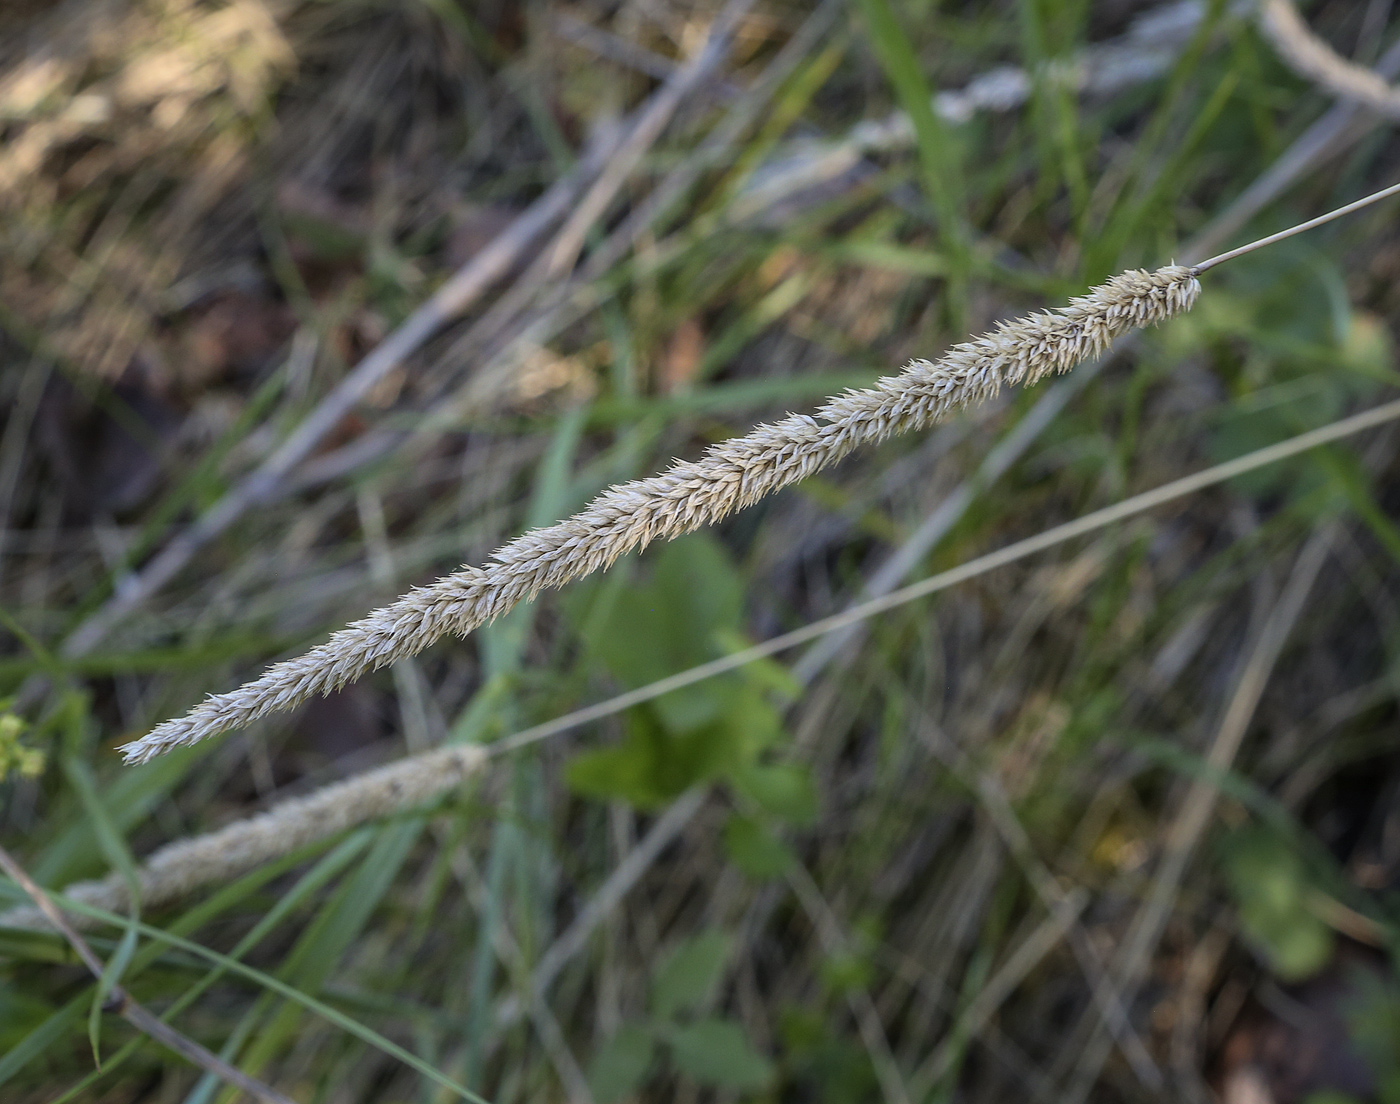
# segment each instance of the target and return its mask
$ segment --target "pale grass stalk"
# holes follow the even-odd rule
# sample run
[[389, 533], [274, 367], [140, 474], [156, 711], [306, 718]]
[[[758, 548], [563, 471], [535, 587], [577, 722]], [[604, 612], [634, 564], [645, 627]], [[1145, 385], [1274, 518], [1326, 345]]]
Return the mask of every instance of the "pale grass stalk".
[[302, 656], [274, 665], [258, 678], [229, 693], [210, 696], [183, 717], [168, 721], [122, 749], [129, 763], [144, 762], [173, 747], [191, 744], [338, 688], [368, 672], [417, 654], [447, 633], [463, 635], [509, 611], [516, 603], [612, 565], [625, 554], [709, 525], [831, 465], [859, 446], [928, 427], [958, 410], [993, 398], [1004, 385], [1029, 385], [1103, 352], [1117, 336], [1190, 309], [1201, 290], [1194, 269], [1172, 264], [1153, 272], [1134, 270], [1120, 274], [1061, 309], [1002, 323], [993, 333], [955, 346], [938, 361], [917, 360], [874, 386], [832, 398], [813, 415], [793, 415], [711, 448], [698, 460], [679, 462], [657, 476], [612, 487], [574, 517], [551, 527], [530, 531], [498, 550], [484, 567], [470, 566], [408, 594], [337, 633]]
[[1262, 0], [1259, 21], [1260, 28], [1279, 56], [1295, 73], [1333, 95], [1364, 105], [1392, 119], [1400, 119], [1400, 92], [1374, 71], [1350, 61], [1340, 55], [1327, 43], [1312, 33], [1290, 0]]

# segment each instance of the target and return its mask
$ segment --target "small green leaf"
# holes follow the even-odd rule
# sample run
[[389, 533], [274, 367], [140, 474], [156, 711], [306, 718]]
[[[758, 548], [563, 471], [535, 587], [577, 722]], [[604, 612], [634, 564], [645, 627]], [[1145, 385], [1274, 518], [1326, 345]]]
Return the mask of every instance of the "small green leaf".
[[707, 1019], [675, 1030], [669, 1037], [674, 1063], [679, 1070], [701, 1083], [735, 1091], [758, 1091], [770, 1084], [774, 1072], [772, 1063], [753, 1049], [742, 1027], [732, 1020]]
[[1276, 974], [1286, 980], [1300, 980], [1319, 971], [1330, 958], [1333, 945], [1332, 931], [1307, 909], [1308, 878], [1301, 859], [1285, 840], [1269, 830], [1250, 828], [1232, 834], [1223, 844], [1224, 862], [1228, 882], [1237, 903], [1241, 925], [1250, 941], [1260, 950]]
[[775, 708], [769, 704], [758, 687], [752, 684], [739, 684], [730, 693], [721, 723], [728, 730], [728, 738], [725, 746], [730, 758], [719, 768], [727, 772], [732, 772], [751, 762], [764, 750], [777, 742], [783, 733], [781, 716]]
[[611, 1104], [635, 1093], [646, 1077], [654, 1058], [655, 1042], [651, 1034], [643, 1028], [629, 1025], [623, 1027], [598, 1050], [589, 1066], [587, 1080], [596, 1104]]
[[[638, 687], [720, 655], [716, 639], [737, 629], [742, 614], [742, 581], [725, 547], [708, 534], [698, 534], [669, 543], [658, 553], [650, 581], [634, 581], [624, 589], [597, 588], [599, 603], [565, 604], [572, 611], [587, 651], [628, 687]], [[706, 681], [669, 693], [649, 705], [669, 734], [687, 734], [715, 723], [724, 713], [742, 679], [737, 675]]]
[[709, 998], [720, 980], [729, 949], [729, 938], [720, 930], [710, 929], [682, 942], [657, 971], [652, 984], [651, 1007], [653, 1015], [660, 1019], [671, 1019], [679, 1012], [696, 1010]]
[[828, 990], [834, 994], [843, 994], [868, 987], [872, 979], [872, 972], [869, 962], [862, 956], [849, 950], [842, 950], [831, 955], [822, 962], [820, 968], [821, 979]]
[[584, 752], [574, 757], [566, 771], [566, 779], [573, 790], [585, 796], [606, 800], [621, 799], [646, 810], [656, 808], [696, 785], [713, 780], [733, 770], [742, 760], [741, 736], [733, 727], [720, 723], [683, 735], [669, 734], [647, 708], [630, 711], [624, 740], [610, 747]]
[[4, 780], [12, 770], [23, 778], [36, 778], [44, 771], [45, 759], [43, 751], [26, 746], [20, 741], [27, 727], [25, 723], [19, 716], [6, 711], [0, 705], [0, 780]]
[[811, 1007], [790, 1005], [780, 1012], [779, 1023], [786, 1066], [795, 1078], [810, 1087], [811, 1098], [826, 1104], [866, 1104], [880, 1095], [879, 1083], [865, 1048], [845, 1034], [829, 1030], [822, 1013]]
[[736, 815], [731, 817], [724, 830], [723, 841], [728, 858], [744, 873], [756, 879], [774, 878], [783, 875], [796, 861], [791, 851], [765, 827], [746, 817]]
[[662, 792], [656, 781], [664, 749], [661, 745], [662, 735], [647, 715], [639, 710], [627, 717], [625, 738], [615, 745], [583, 752], [574, 756], [566, 767], [565, 778], [571, 789], [584, 796], [602, 800], [621, 799], [641, 808], [651, 808], [663, 803], [668, 795]]
[[1374, 315], [1359, 311], [1351, 314], [1346, 333], [1340, 344], [1339, 352], [1343, 363], [1353, 371], [1365, 376], [1384, 378], [1393, 373], [1396, 357], [1395, 345], [1385, 324]]
[[818, 799], [810, 773], [805, 766], [798, 764], [754, 765], [739, 770], [733, 777], [735, 787], [765, 811], [789, 823], [806, 826], [815, 820], [818, 810]]
[[[746, 664], [742, 671], [743, 678], [756, 688], [773, 692], [788, 701], [794, 701], [802, 696], [803, 686], [792, 673], [787, 666], [770, 657], [756, 660]], [[714, 640], [723, 654], [732, 654], [749, 648], [753, 642], [737, 629], [721, 628], [714, 633]]]

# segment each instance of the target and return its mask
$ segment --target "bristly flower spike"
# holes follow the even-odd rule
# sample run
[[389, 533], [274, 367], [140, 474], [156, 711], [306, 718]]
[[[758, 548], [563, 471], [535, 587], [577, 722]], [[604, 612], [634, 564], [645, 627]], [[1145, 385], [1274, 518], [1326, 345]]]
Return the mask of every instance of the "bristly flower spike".
[[661, 474], [609, 488], [578, 514], [556, 525], [527, 532], [499, 549], [484, 567], [469, 566], [408, 594], [339, 631], [302, 656], [273, 665], [258, 678], [229, 693], [215, 695], [121, 749], [129, 763], [145, 762], [171, 748], [191, 744], [334, 690], [368, 672], [416, 654], [450, 632], [462, 636], [500, 616], [521, 601], [612, 565], [623, 555], [716, 522], [835, 463], [857, 447], [928, 427], [962, 408], [988, 401], [1006, 385], [1028, 386], [1103, 352], [1117, 336], [1190, 310], [1200, 293], [1198, 275], [1217, 265], [1400, 192], [1399, 184], [1311, 221], [1192, 266], [1170, 265], [1154, 271], [1132, 270], [1116, 276], [1062, 308], [1000, 323], [992, 333], [955, 346], [937, 361], [913, 360], [900, 374], [831, 399], [813, 415], [792, 415], [710, 448], [698, 460], [678, 462]]

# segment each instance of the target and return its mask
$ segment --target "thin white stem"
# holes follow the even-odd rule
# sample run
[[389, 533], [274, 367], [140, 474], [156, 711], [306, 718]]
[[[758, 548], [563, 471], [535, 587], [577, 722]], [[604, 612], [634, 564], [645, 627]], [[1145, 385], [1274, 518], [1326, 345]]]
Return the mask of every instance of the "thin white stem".
[[1218, 255], [1193, 266], [1193, 271], [1199, 274], [1227, 261], [1325, 224], [1387, 198], [1400, 192], [1400, 183], [1397, 183], [1321, 216]]

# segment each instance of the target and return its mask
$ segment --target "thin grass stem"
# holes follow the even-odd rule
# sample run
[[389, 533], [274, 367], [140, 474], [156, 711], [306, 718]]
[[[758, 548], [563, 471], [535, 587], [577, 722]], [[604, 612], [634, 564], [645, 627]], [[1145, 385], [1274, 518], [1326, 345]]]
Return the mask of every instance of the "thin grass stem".
[[1353, 212], [1364, 208], [1400, 192], [1400, 182], [1313, 219], [1210, 258], [1191, 267], [1197, 274], [1203, 273], [1223, 263], [1328, 223]]

